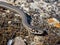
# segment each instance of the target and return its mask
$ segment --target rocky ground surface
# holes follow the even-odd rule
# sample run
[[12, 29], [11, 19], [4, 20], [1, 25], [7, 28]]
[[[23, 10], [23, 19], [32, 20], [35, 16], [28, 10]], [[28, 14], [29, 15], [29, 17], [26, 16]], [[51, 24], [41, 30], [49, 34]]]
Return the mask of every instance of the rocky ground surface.
[[23, 38], [23, 39], [26, 43], [26, 45], [28, 44], [29, 45], [58, 45], [59, 44], [60, 45], [59, 42], [60, 44], [60, 1], [58, 0], [15, 0], [17, 1], [13, 0], [7, 0], [7, 3], [14, 5], [12, 6], [17, 6], [24, 11], [24, 14], [25, 12], [28, 16], [27, 15], [28, 19], [31, 19], [31, 23], [29, 20], [30, 23], [34, 28], [35, 29], [39, 30], [37, 31], [32, 30], [32, 32], [36, 33], [40, 31], [41, 30], [43, 30], [44, 33], [39, 35], [40, 34], [31, 34], [29, 37], [28, 32], [25, 28], [24, 29], [24, 25], [23, 27], [21, 20], [22, 21], [19, 15], [20, 14], [18, 14], [15, 12], [4, 8], [0, 7], [0, 45], [6, 45], [9, 39], [13, 38], [14, 40], [15, 37], [19, 37], [19, 36]]
[[[23, 26], [21, 22], [20, 16], [16, 13], [12, 11], [10, 11], [1, 7], [0, 8], [0, 45], [6, 45], [6, 44], [8, 40], [13, 38], [17, 36], [20, 36], [20, 33], [23, 38], [22, 34], [23, 36], [24, 34], [24, 36], [28, 34], [27, 32]], [[26, 32], [27, 34], [23, 33]], [[25, 30], [25, 31], [24, 32], [24, 30]], [[21, 33], [21, 31], [22, 31], [22, 32]]]

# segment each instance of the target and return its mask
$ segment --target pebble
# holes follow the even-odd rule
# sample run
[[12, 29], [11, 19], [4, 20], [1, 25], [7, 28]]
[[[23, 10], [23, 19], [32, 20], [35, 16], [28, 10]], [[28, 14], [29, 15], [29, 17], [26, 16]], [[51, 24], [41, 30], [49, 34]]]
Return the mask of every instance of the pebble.
[[10, 13], [10, 10], [6, 10], [7, 13]]
[[20, 37], [16, 37], [15, 40], [14, 45], [25, 45], [24, 40]]
[[8, 24], [11, 24], [11, 21], [8, 21]]
[[13, 41], [13, 39], [12, 39], [8, 41], [7, 44], [8, 45], [12, 45]]

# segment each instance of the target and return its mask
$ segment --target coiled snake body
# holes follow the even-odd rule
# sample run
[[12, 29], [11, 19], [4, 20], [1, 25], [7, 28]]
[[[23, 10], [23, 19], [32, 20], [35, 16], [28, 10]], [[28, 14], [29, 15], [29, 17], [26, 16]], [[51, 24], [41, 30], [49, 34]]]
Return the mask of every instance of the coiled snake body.
[[17, 12], [20, 16], [21, 17], [23, 26], [28, 30], [33, 30], [33, 28], [29, 23], [28, 25], [26, 14], [25, 16], [24, 12], [16, 7], [9, 4], [5, 2], [0, 1], [0, 6], [11, 10]]
[[24, 26], [27, 30], [31, 30], [33, 28], [28, 24], [27, 19], [27, 18], [23, 12], [23, 11], [14, 6], [11, 5], [5, 2], [0, 1], [0, 6], [6, 8], [14, 11], [18, 13], [22, 19], [22, 22]]
[[[28, 30], [33, 30], [34, 27], [29, 24], [28, 24], [26, 15], [24, 13], [22, 10], [16, 7], [9, 4], [5, 2], [0, 1], [0, 6], [11, 10], [17, 12], [20, 16], [21, 17], [23, 26]], [[42, 31], [41, 29], [40, 31]]]

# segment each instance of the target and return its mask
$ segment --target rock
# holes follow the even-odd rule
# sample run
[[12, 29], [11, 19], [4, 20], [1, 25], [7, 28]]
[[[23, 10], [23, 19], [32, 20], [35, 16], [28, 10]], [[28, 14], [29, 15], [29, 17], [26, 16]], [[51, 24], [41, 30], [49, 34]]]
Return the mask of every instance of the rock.
[[43, 40], [44, 40], [42, 36], [35, 36], [34, 39], [35, 44], [38, 45], [43, 45]]
[[33, 10], [38, 9], [39, 9], [38, 4], [37, 2], [33, 2], [35, 3], [30, 3], [30, 8], [35, 9]]
[[8, 24], [11, 24], [11, 21], [8, 21]]
[[53, 25], [55, 27], [60, 28], [60, 24], [59, 20], [58, 20], [55, 18], [52, 18], [48, 19], [48, 24]]
[[16, 37], [15, 40], [14, 45], [25, 45], [24, 40], [20, 37]]
[[13, 39], [12, 39], [8, 41], [7, 44], [8, 45], [12, 45], [13, 41]]
[[7, 10], [6, 13], [10, 13], [10, 10]]

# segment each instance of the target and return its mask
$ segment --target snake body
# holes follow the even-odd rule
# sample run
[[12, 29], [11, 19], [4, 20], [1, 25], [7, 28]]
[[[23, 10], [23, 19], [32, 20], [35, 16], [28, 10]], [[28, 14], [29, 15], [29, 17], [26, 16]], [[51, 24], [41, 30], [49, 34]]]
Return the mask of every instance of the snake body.
[[[11, 10], [17, 12], [20, 16], [21, 20], [22, 18], [22, 23], [24, 27], [28, 30], [32, 30], [32, 26], [29, 25], [27, 21], [27, 18], [23, 11], [14, 6], [11, 5], [5, 2], [0, 1], [0, 6]], [[7, 44], [7, 45], [11, 45], [12, 41], [11, 43], [12, 40], [10, 39]]]
[[[20, 16], [21, 17], [23, 26], [28, 30], [33, 30], [33, 26], [32, 26], [29, 24], [28, 23], [27, 18], [23, 11], [20, 9], [7, 3], [5, 2], [0, 1], [0, 6], [11, 10], [17, 12]], [[9, 45], [10, 44], [11, 45], [9, 41], [8, 44]], [[44, 32], [42, 30], [39, 31]], [[40, 34], [41, 34], [41, 33], [40, 32]]]
[[9, 4], [5, 2], [0, 1], [0, 6], [11, 10], [17, 12], [20, 16], [22, 20], [22, 23], [23, 25], [26, 29], [27, 30], [34, 34], [39, 34], [43, 33], [43, 30], [37, 30], [41, 33], [35, 33], [30, 31], [32, 30], [36, 30], [38, 29], [34, 29], [34, 27], [29, 24], [27, 20], [27, 18], [23, 11], [15, 6]]
[[[20, 9], [16, 7], [5, 2], [0, 1], [0, 6], [11, 10], [17, 12], [20, 16], [21, 17], [23, 26], [28, 30], [33, 30], [33, 28], [35, 28], [29, 24], [28, 23], [27, 18], [23, 11]], [[36, 29], [34, 29], [34, 30], [38, 30]], [[41, 32], [43, 31], [41, 30], [40, 30]]]
[[11, 5], [5, 2], [0, 1], [0, 6], [11, 10], [17, 12], [20, 16], [21, 17], [23, 26], [28, 30], [31, 30], [32, 28], [33, 27], [29, 25], [27, 21], [27, 18], [23, 11], [14, 6]]

